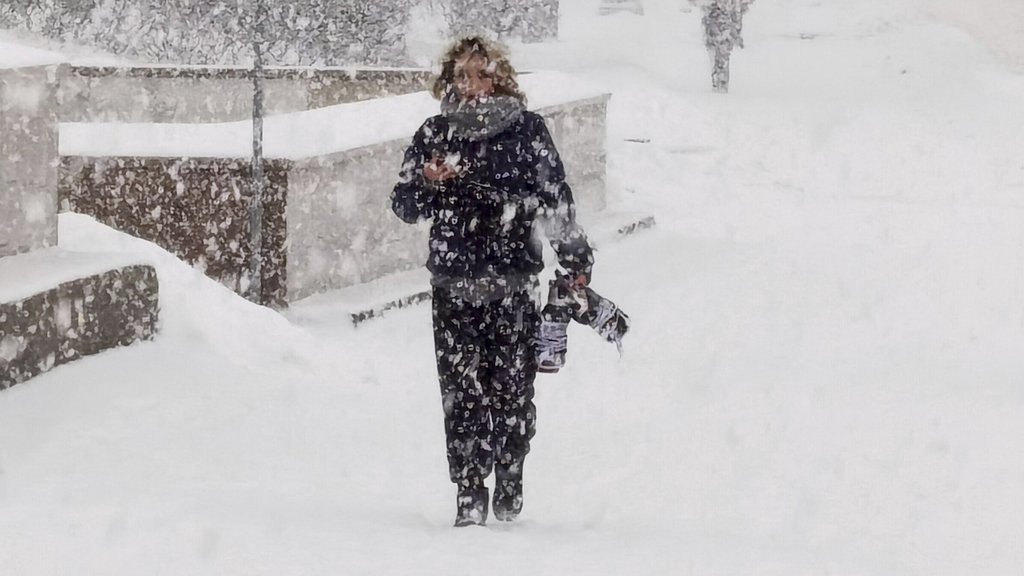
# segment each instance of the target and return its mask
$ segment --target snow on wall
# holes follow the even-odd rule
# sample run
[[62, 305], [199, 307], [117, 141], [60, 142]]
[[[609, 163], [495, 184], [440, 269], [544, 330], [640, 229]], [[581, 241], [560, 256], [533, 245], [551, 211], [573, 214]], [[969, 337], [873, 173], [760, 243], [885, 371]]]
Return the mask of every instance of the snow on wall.
[[[335, 153], [411, 136], [424, 119], [438, 113], [438, 103], [426, 91], [284, 114], [268, 115], [264, 120], [264, 153], [266, 157], [296, 160]], [[237, 158], [250, 157], [252, 149], [252, 128], [250, 119], [232, 122], [173, 124], [161, 123], [79, 122], [61, 122], [60, 153], [66, 156], [230, 157]], [[568, 75], [548, 71], [522, 75], [520, 85], [529, 97], [530, 108], [536, 110], [602, 97], [602, 92]]]
[[58, 65], [0, 68], [0, 257], [55, 245], [57, 240], [57, 202], [58, 114], [57, 83]]
[[25, 299], [48, 290], [59, 285], [102, 273], [112, 269], [148, 263], [145, 259], [120, 253], [92, 252], [75, 252], [56, 247], [51, 247], [15, 256], [0, 258], [0, 302], [12, 302]]
[[[68, 122], [168, 123], [188, 124], [243, 121], [251, 117], [253, 88], [248, 69], [241, 68], [185, 67], [100, 67], [72, 66], [62, 81], [61, 121]], [[268, 68], [265, 73], [265, 110], [268, 115], [306, 110], [423, 90], [430, 76], [429, 71], [416, 69], [322, 68]]]

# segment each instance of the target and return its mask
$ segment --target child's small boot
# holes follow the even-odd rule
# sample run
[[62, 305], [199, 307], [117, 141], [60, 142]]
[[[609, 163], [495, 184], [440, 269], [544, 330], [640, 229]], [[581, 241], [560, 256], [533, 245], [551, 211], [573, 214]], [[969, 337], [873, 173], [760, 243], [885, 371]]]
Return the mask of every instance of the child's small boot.
[[495, 488], [492, 506], [495, 518], [500, 521], [507, 522], [514, 520], [519, 514], [523, 507], [523, 485], [521, 463], [514, 463], [510, 465], [495, 464]]
[[482, 526], [486, 524], [488, 513], [489, 496], [488, 489], [479, 481], [468, 481], [468, 485], [458, 484], [457, 511], [454, 526], [459, 527], [478, 525]]

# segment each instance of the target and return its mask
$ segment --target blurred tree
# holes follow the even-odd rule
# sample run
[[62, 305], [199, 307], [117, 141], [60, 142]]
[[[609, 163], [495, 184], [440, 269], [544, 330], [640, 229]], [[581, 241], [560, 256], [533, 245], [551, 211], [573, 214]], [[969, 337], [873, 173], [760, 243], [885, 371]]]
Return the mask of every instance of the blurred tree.
[[[252, 59], [247, 27], [255, 0], [4, 0], [0, 12], [0, 27], [28, 30], [48, 37], [92, 45], [127, 58], [158, 62], [215, 65], [247, 65]], [[405, 65], [404, 34], [413, 0], [291, 0], [290, 2], [268, 2], [266, 54], [268, 65]]]
[[742, 17], [754, 0], [690, 0], [694, 4], [700, 6], [703, 12], [702, 21], [705, 37], [705, 44], [709, 52], [712, 66], [712, 87], [715, 92], [726, 93], [729, 88], [730, 72], [729, 68], [731, 51], [736, 47], [743, 48], [742, 31]]
[[453, 38], [470, 34], [484, 33], [500, 39], [519, 38], [526, 42], [535, 42], [557, 37], [558, 27], [559, 0], [431, 0], [435, 5], [440, 6]]
[[49, 37], [59, 38], [63, 35], [62, 14], [63, 1], [58, 0], [5, 0], [0, 7], [0, 27], [6, 28], [31, 30]]

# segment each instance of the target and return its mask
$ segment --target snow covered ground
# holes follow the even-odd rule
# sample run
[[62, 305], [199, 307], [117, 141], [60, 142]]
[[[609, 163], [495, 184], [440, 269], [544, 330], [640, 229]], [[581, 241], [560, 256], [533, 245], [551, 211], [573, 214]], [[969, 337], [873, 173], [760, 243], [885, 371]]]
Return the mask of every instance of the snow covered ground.
[[353, 329], [341, 311], [297, 307], [285, 317], [248, 304], [161, 251], [75, 216], [61, 216], [63, 249], [140, 252], [160, 269], [164, 330], [158, 340], [76, 362], [0, 394], [0, 574], [382, 574], [1007, 575], [1024, 573], [1024, 217], [1024, 119], [1019, 112], [1024, 78], [968, 32], [938, 20], [923, 2], [779, 0], [755, 3], [746, 20], [747, 49], [734, 54], [732, 93], [712, 95], [697, 14], [680, 2], [646, 0], [645, 15], [593, 16], [597, 3], [574, 0], [564, 3], [562, 41], [514, 48], [521, 67], [567, 70], [612, 91], [609, 167], [618, 206], [657, 214], [658, 228], [600, 250], [593, 286], [621, 304], [635, 320], [624, 358], [580, 326], [570, 332], [569, 368], [538, 380], [538, 435], [526, 467], [526, 506], [520, 522], [453, 530], [454, 489], [447, 481], [440, 402], [434, 373], [428, 305], [400, 311]]

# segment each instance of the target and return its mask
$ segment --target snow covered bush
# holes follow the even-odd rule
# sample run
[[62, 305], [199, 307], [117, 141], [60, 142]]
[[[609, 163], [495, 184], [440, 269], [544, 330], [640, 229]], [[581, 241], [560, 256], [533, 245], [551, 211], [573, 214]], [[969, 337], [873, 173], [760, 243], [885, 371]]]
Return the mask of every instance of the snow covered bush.
[[433, 3], [441, 9], [452, 35], [457, 36], [485, 32], [500, 38], [518, 37], [525, 41], [537, 41], [557, 36], [558, 24], [559, 0], [492, 0], [484, 2], [477, 0], [433, 0]]
[[[81, 0], [74, 2], [51, 0], [8, 0], [0, 10], [0, 27], [24, 29], [50, 37], [92, 45], [125, 57], [148, 61], [211, 65], [247, 64], [251, 58], [252, 31], [257, 0]], [[358, 0], [295, 0], [285, 3], [264, 0], [266, 8], [266, 56], [268, 65], [343, 65], [360, 64], [383, 65], [405, 64], [404, 33], [413, 0], [389, 0], [377, 2]]]

